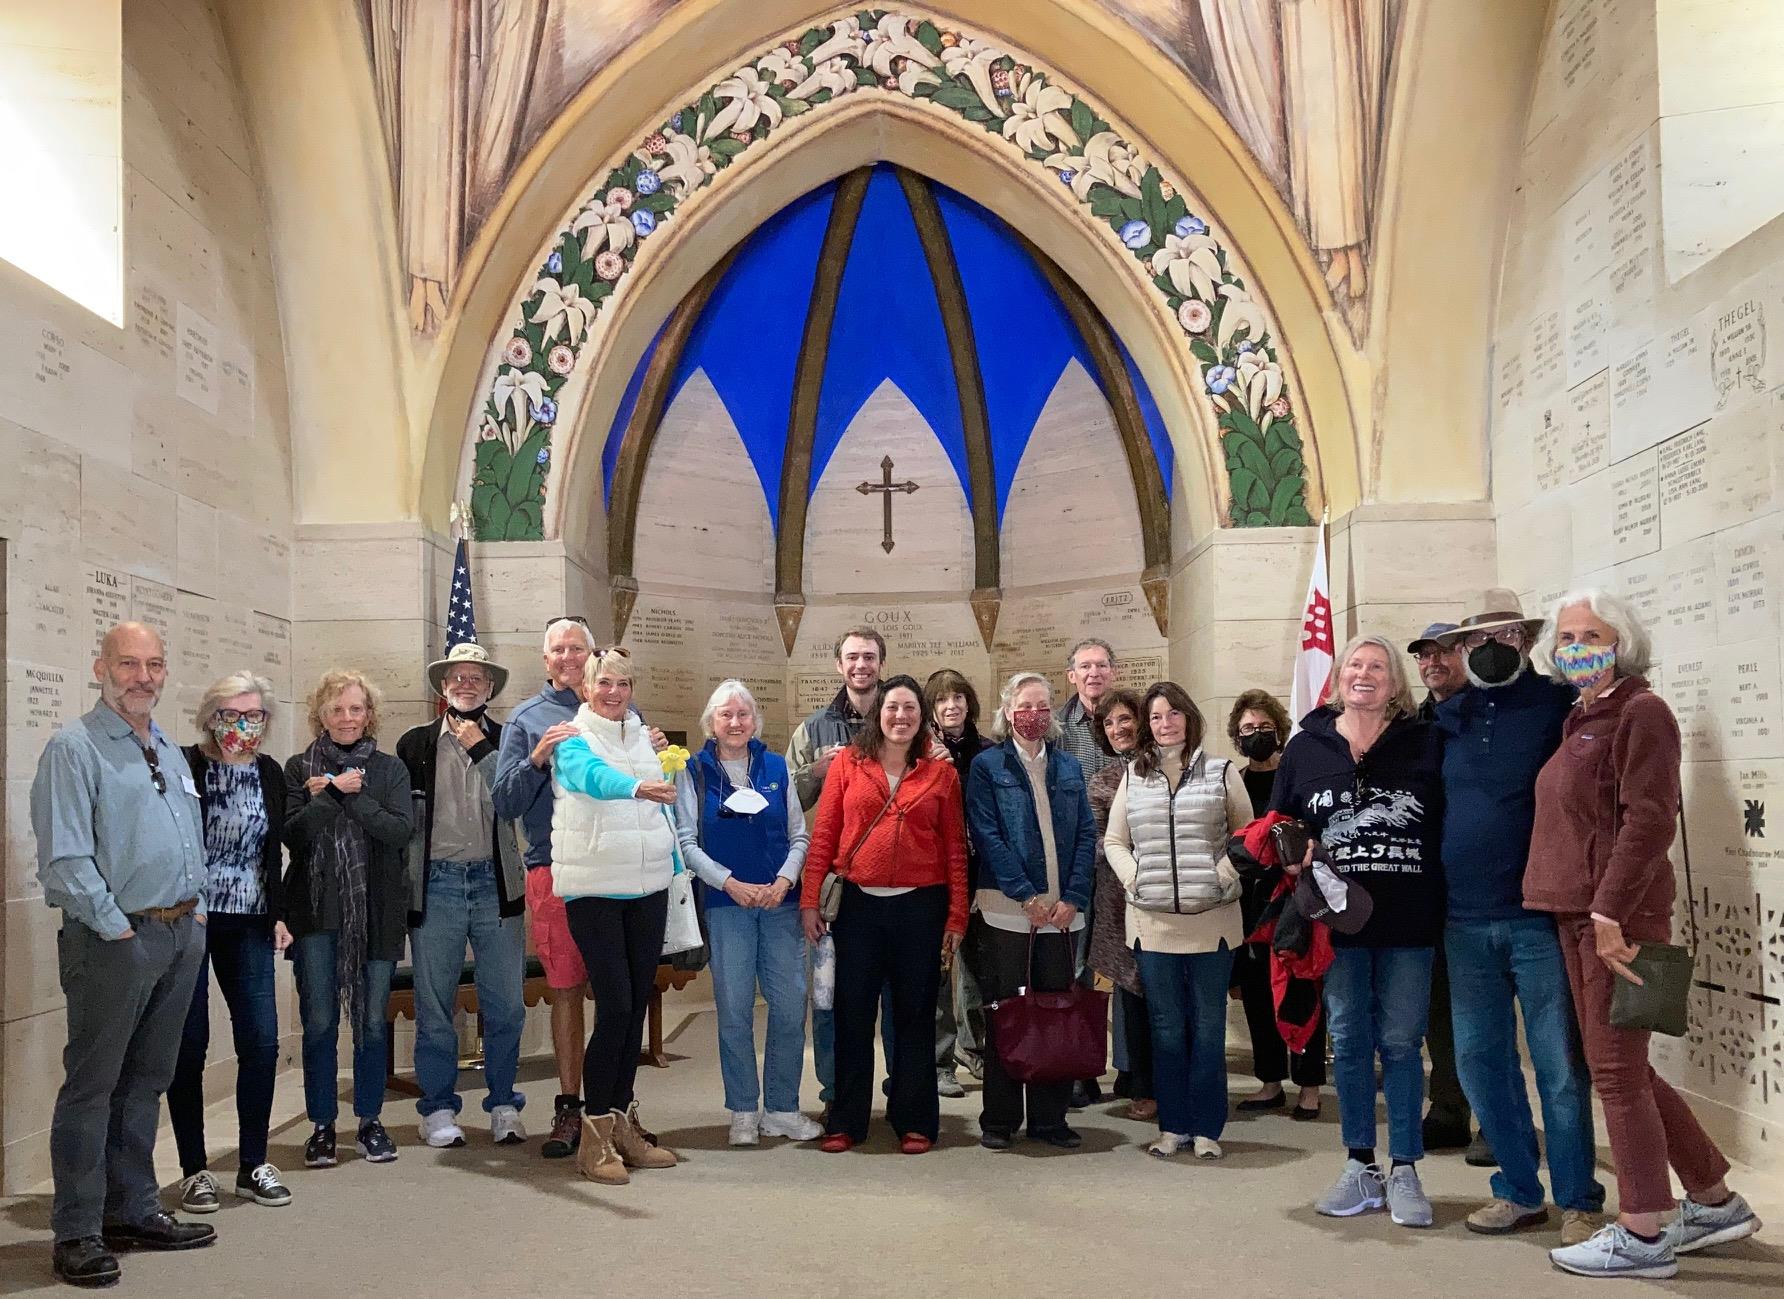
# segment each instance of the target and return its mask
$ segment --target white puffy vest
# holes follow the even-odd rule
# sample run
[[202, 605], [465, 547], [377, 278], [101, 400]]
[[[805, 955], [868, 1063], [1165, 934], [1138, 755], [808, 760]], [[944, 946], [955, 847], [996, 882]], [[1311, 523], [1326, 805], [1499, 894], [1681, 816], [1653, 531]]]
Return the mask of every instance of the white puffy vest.
[[1160, 769], [1142, 780], [1129, 768], [1126, 804], [1129, 833], [1138, 869], [1128, 900], [1140, 910], [1192, 914], [1208, 911], [1236, 900], [1240, 894], [1236, 879], [1221, 879], [1216, 863], [1225, 856], [1229, 831], [1225, 789], [1227, 759], [1210, 758], [1199, 748], [1186, 762], [1181, 781], [1173, 792]]
[[[642, 896], [667, 889], [673, 872], [673, 833], [663, 805], [637, 799], [602, 800], [568, 789], [559, 783], [553, 766], [552, 863], [554, 892], [563, 898], [587, 895]], [[663, 780], [663, 772], [643, 726], [632, 716], [624, 724], [598, 716], [584, 704], [573, 721], [597, 758], [618, 772], [645, 781]]]

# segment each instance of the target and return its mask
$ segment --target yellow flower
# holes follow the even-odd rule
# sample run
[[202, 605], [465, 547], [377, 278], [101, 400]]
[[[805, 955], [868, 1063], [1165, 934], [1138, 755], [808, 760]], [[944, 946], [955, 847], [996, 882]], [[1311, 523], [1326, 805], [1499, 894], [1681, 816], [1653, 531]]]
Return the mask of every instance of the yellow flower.
[[687, 768], [691, 755], [687, 748], [677, 745], [671, 745], [659, 752], [658, 756], [665, 778], [672, 778]]

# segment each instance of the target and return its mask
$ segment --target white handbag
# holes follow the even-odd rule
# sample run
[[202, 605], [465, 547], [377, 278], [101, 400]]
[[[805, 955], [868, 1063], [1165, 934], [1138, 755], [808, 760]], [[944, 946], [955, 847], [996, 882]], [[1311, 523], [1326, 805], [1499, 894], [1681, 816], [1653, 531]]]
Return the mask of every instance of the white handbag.
[[675, 853], [676, 868], [667, 891], [668, 909], [661, 955], [667, 956], [701, 947], [705, 941], [701, 932], [693, 886], [693, 876], [682, 861], [680, 854]]

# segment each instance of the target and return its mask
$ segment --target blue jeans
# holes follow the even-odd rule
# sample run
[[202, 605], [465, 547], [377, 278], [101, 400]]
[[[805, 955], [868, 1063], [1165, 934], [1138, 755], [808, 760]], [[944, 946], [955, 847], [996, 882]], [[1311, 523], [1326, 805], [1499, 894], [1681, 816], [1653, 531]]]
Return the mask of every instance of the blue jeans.
[[1228, 1110], [1225, 1044], [1226, 1004], [1234, 953], [1223, 943], [1217, 951], [1193, 954], [1152, 953], [1136, 948], [1136, 959], [1143, 984], [1153, 1047], [1153, 1081], [1160, 1131], [1218, 1139], [1224, 1127]]
[[1545, 1142], [1555, 1201], [1560, 1208], [1599, 1212], [1606, 1192], [1595, 1176], [1595, 1141], [1589, 1081], [1554, 919], [1547, 915], [1532, 914], [1501, 921], [1449, 921], [1445, 936], [1451, 987], [1457, 1066], [1463, 1089], [1500, 1166], [1491, 1181], [1494, 1196], [1528, 1208], [1544, 1204], [1537, 1139], [1518, 1051], [1516, 1022], [1521, 1014], [1544, 1120]]
[[524, 1097], [514, 1090], [524, 1018], [524, 916], [502, 918], [493, 860], [470, 862], [432, 861], [428, 865], [424, 923], [410, 932], [416, 1015], [415, 1069], [422, 1094], [416, 1107], [422, 1116], [447, 1108], [457, 1115], [463, 1104], [458, 1092], [458, 1039], [454, 1024], [457, 993], [468, 941], [475, 964], [474, 977], [482, 1029], [487, 1090], [482, 1106], [486, 1113], [498, 1106], [524, 1107]]
[[[335, 967], [337, 935], [334, 931], [320, 931], [301, 936], [293, 944], [303, 1041], [302, 1046], [306, 1113], [313, 1124], [333, 1125], [338, 1115], [338, 1040], [342, 1001]], [[366, 1006], [364, 1028], [355, 1035], [352, 1064], [354, 1113], [361, 1121], [379, 1116], [385, 1091], [387, 1061], [386, 1044], [388, 1029], [385, 1016], [395, 961], [367, 959], [361, 967]]]
[[[804, 1053], [805, 947], [797, 905], [766, 909], [717, 905], [707, 908], [713, 990], [717, 1012], [720, 1063], [727, 1111], [754, 1113], [761, 1099], [770, 1113], [797, 1111]], [[758, 984], [769, 1009], [759, 1088], [754, 1032], [754, 1008]]]
[[1421, 1113], [1424, 1090], [1424, 1070], [1421, 1052], [1429, 1011], [1429, 990], [1435, 949], [1430, 947], [1338, 948], [1325, 980], [1324, 1001], [1334, 1060], [1334, 1079], [1338, 1093], [1342, 1138], [1348, 1149], [1373, 1149], [1376, 1143], [1376, 1058], [1379, 1053], [1388, 1120], [1390, 1159], [1411, 1162], [1423, 1157]]
[[229, 1010], [235, 1056], [240, 1169], [249, 1170], [265, 1162], [277, 1064], [278, 1037], [272, 921], [265, 915], [211, 913], [200, 931], [206, 948], [183, 1029], [177, 1066], [166, 1096], [183, 1177], [207, 1168], [204, 1123], [203, 1075], [210, 1036], [210, 989], [207, 970], [213, 968]]

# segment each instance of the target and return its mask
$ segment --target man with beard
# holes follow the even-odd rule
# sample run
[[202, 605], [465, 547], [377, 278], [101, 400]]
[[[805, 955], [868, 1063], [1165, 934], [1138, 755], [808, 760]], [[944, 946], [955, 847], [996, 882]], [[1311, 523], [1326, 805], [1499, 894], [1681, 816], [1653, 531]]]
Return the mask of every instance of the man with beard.
[[1543, 1225], [1549, 1217], [1538, 1172], [1538, 1146], [1517, 1046], [1516, 1025], [1520, 1018], [1537, 1081], [1554, 1202], [1562, 1211], [1562, 1244], [1579, 1243], [1598, 1228], [1605, 1192], [1594, 1176], [1595, 1152], [1589, 1086], [1559, 941], [1551, 915], [1524, 910], [1521, 890], [1534, 819], [1536, 776], [1558, 746], [1576, 691], [1531, 671], [1528, 656], [1542, 620], [1523, 618], [1514, 593], [1493, 589], [1483, 599], [1484, 610], [1438, 638], [1445, 647], [1461, 649], [1468, 686], [1437, 706], [1436, 723], [1444, 738], [1443, 781], [1445, 806], [1442, 840], [1448, 907], [1444, 944], [1451, 978], [1454, 1040], [1459, 1079], [1500, 1165], [1491, 1182], [1493, 1199], [1466, 1219], [1470, 1231], [1500, 1235]]

